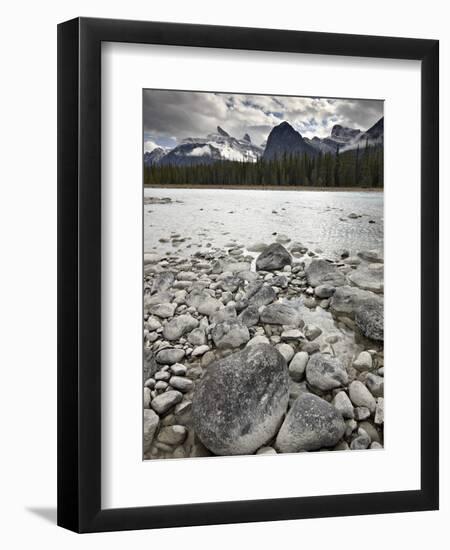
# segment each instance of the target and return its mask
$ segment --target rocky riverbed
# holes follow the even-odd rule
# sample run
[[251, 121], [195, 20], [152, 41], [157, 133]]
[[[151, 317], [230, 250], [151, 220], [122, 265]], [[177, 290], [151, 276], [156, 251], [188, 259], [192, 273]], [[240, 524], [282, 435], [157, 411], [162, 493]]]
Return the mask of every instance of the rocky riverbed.
[[[351, 256], [348, 250], [338, 250], [332, 258], [278, 233], [271, 242], [240, 242], [232, 239], [222, 247], [211, 246], [188, 255], [178, 255], [176, 251], [144, 253], [144, 458], [151, 459], [247, 454], [268, 454], [326, 450], [354, 450], [382, 448], [384, 416], [383, 300], [383, 257], [379, 250], [362, 250]], [[181, 235], [171, 234], [166, 239], [177, 243]]]

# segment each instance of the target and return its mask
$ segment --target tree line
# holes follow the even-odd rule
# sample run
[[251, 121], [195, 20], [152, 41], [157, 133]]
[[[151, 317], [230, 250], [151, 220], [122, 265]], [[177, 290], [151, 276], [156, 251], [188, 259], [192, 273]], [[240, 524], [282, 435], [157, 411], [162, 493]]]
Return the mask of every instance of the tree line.
[[383, 147], [379, 145], [370, 146], [366, 143], [365, 147], [343, 152], [329, 153], [320, 153], [315, 156], [304, 155], [285, 155], [271, 161], [260, 159], [256, 163], [232, 161], [220, 161], [189, 166], [163, 165], [144, 166], [144, 185], [168, 185], [172, 184], [191, 185], [235, 185], [252, 186], [256, 185], [279, 186], [346, 187], [383, 188]]

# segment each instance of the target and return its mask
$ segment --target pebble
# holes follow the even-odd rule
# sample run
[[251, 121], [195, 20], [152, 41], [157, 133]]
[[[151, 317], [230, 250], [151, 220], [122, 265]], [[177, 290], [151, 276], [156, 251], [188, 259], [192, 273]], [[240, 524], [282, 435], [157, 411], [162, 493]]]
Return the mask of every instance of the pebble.
[[350, 448], [353, 450], [363, 450], [368, 448], [371, 442], [369, 435], [363, 429], [359, 428], [357, 437], [354, 438], [350, 444]]
[[160, 415], [164, 414], [168, 411], [174, 406], [182, 400], [182, 393], [178, 391], [174, 390], [170, 390], [157, 396], [151, 401], [151, 406], [154, 411]]
[[360, 371], [370, 370], [372, 367], [372, 358], [370, 354], [366, 351], [362, 351], [358, 356], [353, 363], [353, 367]]
[[318, 326], [310, 324], [305, 326], [304, 331], [306, 337], [309, 341], [313, 341], [314, 340], [322, 334], [322, 331]]
[[361, 421], [365, 420], [370, 417], [371, 412], [370, 411], [367, 407], [356, 407], [354, 410], [354, 414], [355, 418], [357, 421]]
[[161, 364], [166, 364], [171, 365], [179, 362], [183, 359], [185, 355], [185, 351], [181, 349], [175, 348], [166, 348], [159, 351], [156, 355], [156, 361]]
[[288, 364], [294, 356], [294, 349], [288, 344], [284, 343], [280, 343], [275, 346], [278, 351], [283, 357]]
[[191, 355], [193, 356], [191, 357], [199, 357], [203, 355], [210, 350], [209, 346], [205, 344], [206, 345], [201, 345], [194, 348]]
[[168, 426], [161, 429], [157, 437], [158, 442], [168, 445], [178, 445], [182, 444], [185, 440], [187, 435], [187, 430], [185, 426], [179, 425], [171, 425], [173, 426]]
[[266, 447], [262, 447], [258, 450], [256, 451], [256, 455], [276, 455], [277, 453], [275, 449], [272, 447], [268, 446]]
[[180, 391], [184, 393], [189, 391], [193, 387], [193, 383], [189, 378], [177, 376], [172, 376], [169, 381], [170, 385], [175, 389]]
[[144, 452], [148, 452], [152, 444], [155, 433], [158, 427], [159, 422], [159, 418], [157, 414], [153, 410], [149, 409], [144, 409], [143, 435], [143, 446]]
[[384, 393], [384, 378], [376, 375], [370, 372], [367, 377], [365, 382], [367, 387], [374, 397], [383, 397]]
[[358, 407], [367, 407], [371, 413], [375, 412], [376, 404], [375, 398], [372, 395], [367, 388], [362, 382], [356, 380], [351, 382], [349, 386], [349, 396], [353, 404]]
[[384, 398], [379, 397], [377, 400], [375, 415], [374, 420], [375, 424], [383, 424], [384, 422]]
[[304, 334], [298, 329], [287, 329], [289, 330], [284, 330], [281, 334], [281, 340], [292, 341], [294, 341], [299, 339], [304, 338]]
[[303, 351], [300, 351], [295, 354], [289, 364], [289, 373], [292, 380], [296, 382], [300, 382], [304, 377], [305, 370], [309, 359], [309, 354]]
[[348, 382], [348, 376], [345, 368], [341, 361], [337, 358], [329, 355], [317, 353], [310, 358], [306, 368], [306, 379], [311, 386], [322, 391], [328, 391], [341, 386], [345, 386]]
[[177, 363], [170, 366], [170, 371], [173, 375], [178, 376], [185, 376], [187, 371], [186, 367], [184, 365]]
[[343, 418], [348, 419], [354, 419], [354, 411], [353, 406], [347, 394], [343, 391], [339, 391], [335, 396], [332, 402], [333, 406], [342, 414]]
[[151, 396], [151, 391], [148, 387], [144, 387], [143, 394], [143, 407], [144, 409], [148, 409], [150, 408]]

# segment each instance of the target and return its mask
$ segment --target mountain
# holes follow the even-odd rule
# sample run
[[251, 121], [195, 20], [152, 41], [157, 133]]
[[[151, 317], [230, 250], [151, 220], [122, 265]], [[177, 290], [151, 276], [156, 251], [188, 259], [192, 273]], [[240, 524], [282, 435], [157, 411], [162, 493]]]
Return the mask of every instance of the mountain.
[[202, 164], [210, 164], [222, 160], [228, 160], [244, 162], [256, 162], [262, 155], [263, 149], [251, 143], [250, 135], [246, 134], [243, 139], [237, 139], [218, 126], [216, 133], [212, 133], [203, 138], [190, 137], [183, 139], [182, 143], [164, 154], [156, 163], [160, 165], [190, 166]]
[[372, 127], [362, 134], [361, 139], [363, 140], [368, 139], [373, 142], [381, 141], [384, 137], [384, 117], [380, 118]]
[[382, 145], [384, 138], [384, 118], [382, 117], [370, 128], [366, 131], [346, 127], [339, 125], [334, 125], [332, 129], [329, 137], [322, 138], [314, 137], [310, 139], [305, 138], [305, 141], [317, 151], [324, 153], [331, 152], [335, 152], [339, 149], [340, 152], [356, 149], [358, 147], [363, 148], [367, 145]]
[[359, 129], [355, 129], [346, 127], [336, 124], [332, 129], [330, 138], [334, 141], [340, 143], [349, 143], [355, 139], [362, 131]]
[[268, 137], [267, 144], [263, 156], [263, 160], [270, 160], [278, 158], [284, 155], [299, 155], [304, 153], [315, 156], [317, 152], [315, 148], [304, 140], [300, 133], [295, 130], [288, 122], [284, 121], [272, 129]]
[[167, 149], [165, 149], [161, 147], [157, 147], [150, 152], [145, 152], [144, 157], [144, 165], [146, 166], [150, 166], [158, 163], [167, 152]]

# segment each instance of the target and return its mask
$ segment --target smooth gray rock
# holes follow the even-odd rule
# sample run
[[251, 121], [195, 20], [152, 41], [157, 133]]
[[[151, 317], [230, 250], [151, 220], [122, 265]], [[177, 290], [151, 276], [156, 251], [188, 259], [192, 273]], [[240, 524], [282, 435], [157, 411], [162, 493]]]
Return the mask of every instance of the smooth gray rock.
[[262, 335], [255, 335], [247, 344], [247, 346], [250, 346], [260, 344], [270, 344], [270, 342], [268, 338], [266, 336]]
[[148, 409], [150, 408], [151, 396], [151, 391], [149, 387], [144, 387], [143, 390], [143, 407], [144, 409]]
[[273, 324], [282, 325], [297, 326], [300, 320], [298, 312], [293, 307], [283, 303], [273, 303], [264, 308], [260, 315], [260, 322], [267, 324]]
[[305, 336], [309, 341], [313, 341], [314, 340], [322, 334], [322, 328], [321, 330], [318, 326], [311, 324], [309, 324], [305, 326], [304, 331]]
[[209, 364], [204, 376], [196, 385], [193, 401], [193, 419], [195, 432], [205, 446], [218, 455], [233, 455], [253, 453], [273, 437], [278, 429], [288, 404], [289, 393], [288, 388], [289, 377], [286, 362], [278, 351], [269, 344], [256, 344], [247, 347], [243, 350]]
[[198, 327], [199, 321], [193, 317], [189, 314], [184, 314], [175, 317], [164, 326], [163, 331], [163, 337], [170, 341], [177, 340], [182, 336], [188, 332]]
[[281, 452], [286, 453], [305, 451], [312, 451], [336, 445], [343, 436], [345, 431], [345, 423], [340, 413], [326, 401], [315, 395], [308, 393], [301, 393], [290, 409], [277, 435], [275, 448]]
[[268, 271], [281, 270], [284, 266], [292, 264], [292, 257], [285, 247], [278, 243], [273, 243], [266, 248], [258, 257], [256, 261], [256, 269], [259, 270]]
[[374, 420], [375, 424], [383, 424], [384, 422], [384, 398], [377, 398], [375, 414]]
[[188, 341], [192, 344], [197, 346], [206, 344], [207, 338], [206, 339], [205, 331], [201, 328], [196, 328], [190, 332], [187, 337]]
[[257, 242], [248, 246], [247, 249], [250, 252], [262, 252], [269, 246], [265, 243], [261, 242]]
[[371, 413], [370, 414], [370, 410], [366, 407], [356, 407], [354, 410], [355, 419], [360, 422], [365, 420], [369, 418]]
[[376, 427], [368, 421], [361, 421], [359, 425], [360, 428], [364, 429], [364, 430], [369, 436], [372, 442], [382, 443], [381, 442], [381, 438], [379, 433]]
[[170, 365], [180, 362], [185, 356], [185, 352], [183, 349], [173, 348], [165, 348], [161, 350], [156, 354], [156, 361], [161, 364], [165, 364]]
[[187, 434], [187, 430], [185, 426], [179, 425], [170, 425], [172, 426], [163, 427], [160, 431], [157, 437], [157, 440], [162, 443], [170, 445], [179, 445], [183, 444], [186, 438]]
[[209, 316], [219, 309], [223, 307], [223, 304], [219, 300], [215, 298], [205, 291], [203, 290], [194, 289], [187, 297], [186, 301], [188, 305], [195, 308], [200, 314]]
[[257, 325], [259, 321], [259, 313], [258, 306], [254, 305], [250, 305], [242, 311], [238, 317], [239, 321], [246, 326], [249, 327]]
[[367, 251], [362, 251], [357, 254], [360, 258], [370, 263], [383, 263], [383, 257], [382, 253], [378, 250], [365, 250]]
[[366, 351], [362, 351], [358, 356], [353, 363], [353, 367], [357, 369], [359, 371], [366, 371], [371, 369], [372, 367], [372, 356]]
[[170, 366], [170, 371], [173, 375], [178, 376], [185, 376], [187, 371], [186, 367], [184, 365], [177, 363]]
[[205, 344], [205, 345], [196, 346], [193, 350], [191, 356], [192, 357], [199, 357], [203, 355], [210, 350], [209, 346]]
[[143, 434], [143, 448], [144, 452], [148, 452], [152, 444], [159, 422], [159, 418], [157, 414], [151, 409], [144, 409]]
[[168, 318], [173, 317], [178, 304], [172, 303], [162, 303], [160, 304], [156, 304], [152, 305], [148, 308], [150, 313], [160, 318]]
[[315, 287], [322, 285], [328, 285], [336, 287], [341, 286], [346, 284], [346, 279], [344, 274], [338, 270], [336, 266], [322, 259], [313, 259], [305, 271], [308, 283], [310, 286]]
[[301, 339], [304, 339], [305, 335], [298, 329], [293, 328], [295, 329], [287, 329], [282, 331], [281, 336], [280, 336], [283, 341], [288, 341], [295, 342]]
[[340, 391], [340, 392], [336, 394], [332, 402], [333, 406], [338, 410], [345, 419], [354, 419], [354, 411], [353, 406], [348, 396], [344, 391]]
[[143, 359], [144, 357], [143, 372], [143, 380], [146, 380], [152, 377], [156, 372], [158, 368], [155, 358], [154, 353], [148, 348], [144, 348]]
[[276, 344], [276, 348], [278, 351], [284, 358], [287, 363], [293, 358], [294, 354], [294, 349], [288, 344], [284, 343]]
[[357, 437], [353, 439], [349, 447], [353, 450], [364, 450], [368, 448], [371, 442], [370, 436], [363, 429], [359, 428]]
[[277, 454], [276, 450], [272, 447], [268, 446], [264, 446], [266, 447], [261, 447], [256, 453], [256, 455], [275, 455]]
[[172, 376], [169, 381], [169, 384], [176, 390], [180, 391], [184, 393], [189, 391], [189, 390], [193, 388], [193, 383], [189, 378], [177, 376]]
[[299, 351], [301, 352], [296, 353], [292, 359], [289, 364], [289, 373], [291, 378], [296, 382], [300, 382], [304, 377], [305, 370], [309, 359], [309, 354], [303, 351]]
[[228, 320], [218, 324], [214, 327], [211, 333], [214, 344], [219, 348], [236, 348], [249, 341], [250, 335], [247, 327], [239, 321]]
[[378, 341], [384, 341], [384, 305], [382, 301], [370, 301], [363, 304], [355, 311], [355, 323], [366, 337]]
[[349, 396], [353, 404], [358, 407], [367, 407], [371, 413], [375, 412], [376, 404], [375, 398], [373, 396], [367, 388], [361, 381], [355, 380], [349, 386]]
[[348, 382], [348, 375], [346, 369], [339, 359], [326, 354], [316, 353], [309, 360], [306, 369], [306, 378], [308, 383], [313, 387], [322, 391], [326, 391], [346, 385]]
[[[348, 275], [348, 279], [355, 285], [362, 289], [371, 291], [379, 293], [384, 291], [383, 271], [381, 269], [379, 270], [371, 269], [367, 267], [361, 267], [353, 271]], [[381, 266], [384, 264], [380, 264]]]
[[238, 310], [242, 310], [248, 305], [254, 306], [258, 308], [264, 305], [270, 304], [275, 300], [277, 295], [271, 285], [266, 284], [261, 281], [256, 281], [250, 284], [249, 284], [243, 299], [239, 304]]
[[164, 291], [168, 290], [171, 286], [175, 279], [174, 273], [169, 271], [165, 271], [158, 274], [154, 278], [151, 290], [151, 294], [153, 294]]
[[232, 305], [228, 305], [216, 311], [210, 316], [210, 320], [211, 324], [216, 324], [220, 323], [224, 321], [236, 319], [237, 315], [236, 308]]
[[383, 299], [372, 292], [363, 290], [355, 287], [345, 285], [337, 288], [330, 301], [330, 308], [334, 313], [341, 314], [346, 314], [352, 317], [354, 316], [356, 310], [366, 303], [376, 302], [383, 303]]
[[162, 415], [164, 414], [182, 400], [182, 393], [178, 391], [174, 390], [169, 390], [155, 397], [151, 402], [151, 406], [157, 414]]
[[162, 327], [162, 325], [160, 321], [155, 317], [154, 316], [150, 316], [147, 320], [145, 324], [145, 327], [150, 331], [155, 331], [160, 328]]
[[315, 288], [315, 295], [319, 298], [323, 299], [330, 298], [334, 293], [336, 289], [336, 287], [332, 285], [326, 284], [322, 284], [324, 285], [320, 285]]
[[372, 373], [368, 373], [367, 377], [365, 382], [367, 387], [374, 397], [383, 397], [384, 393], [384, 378]]

